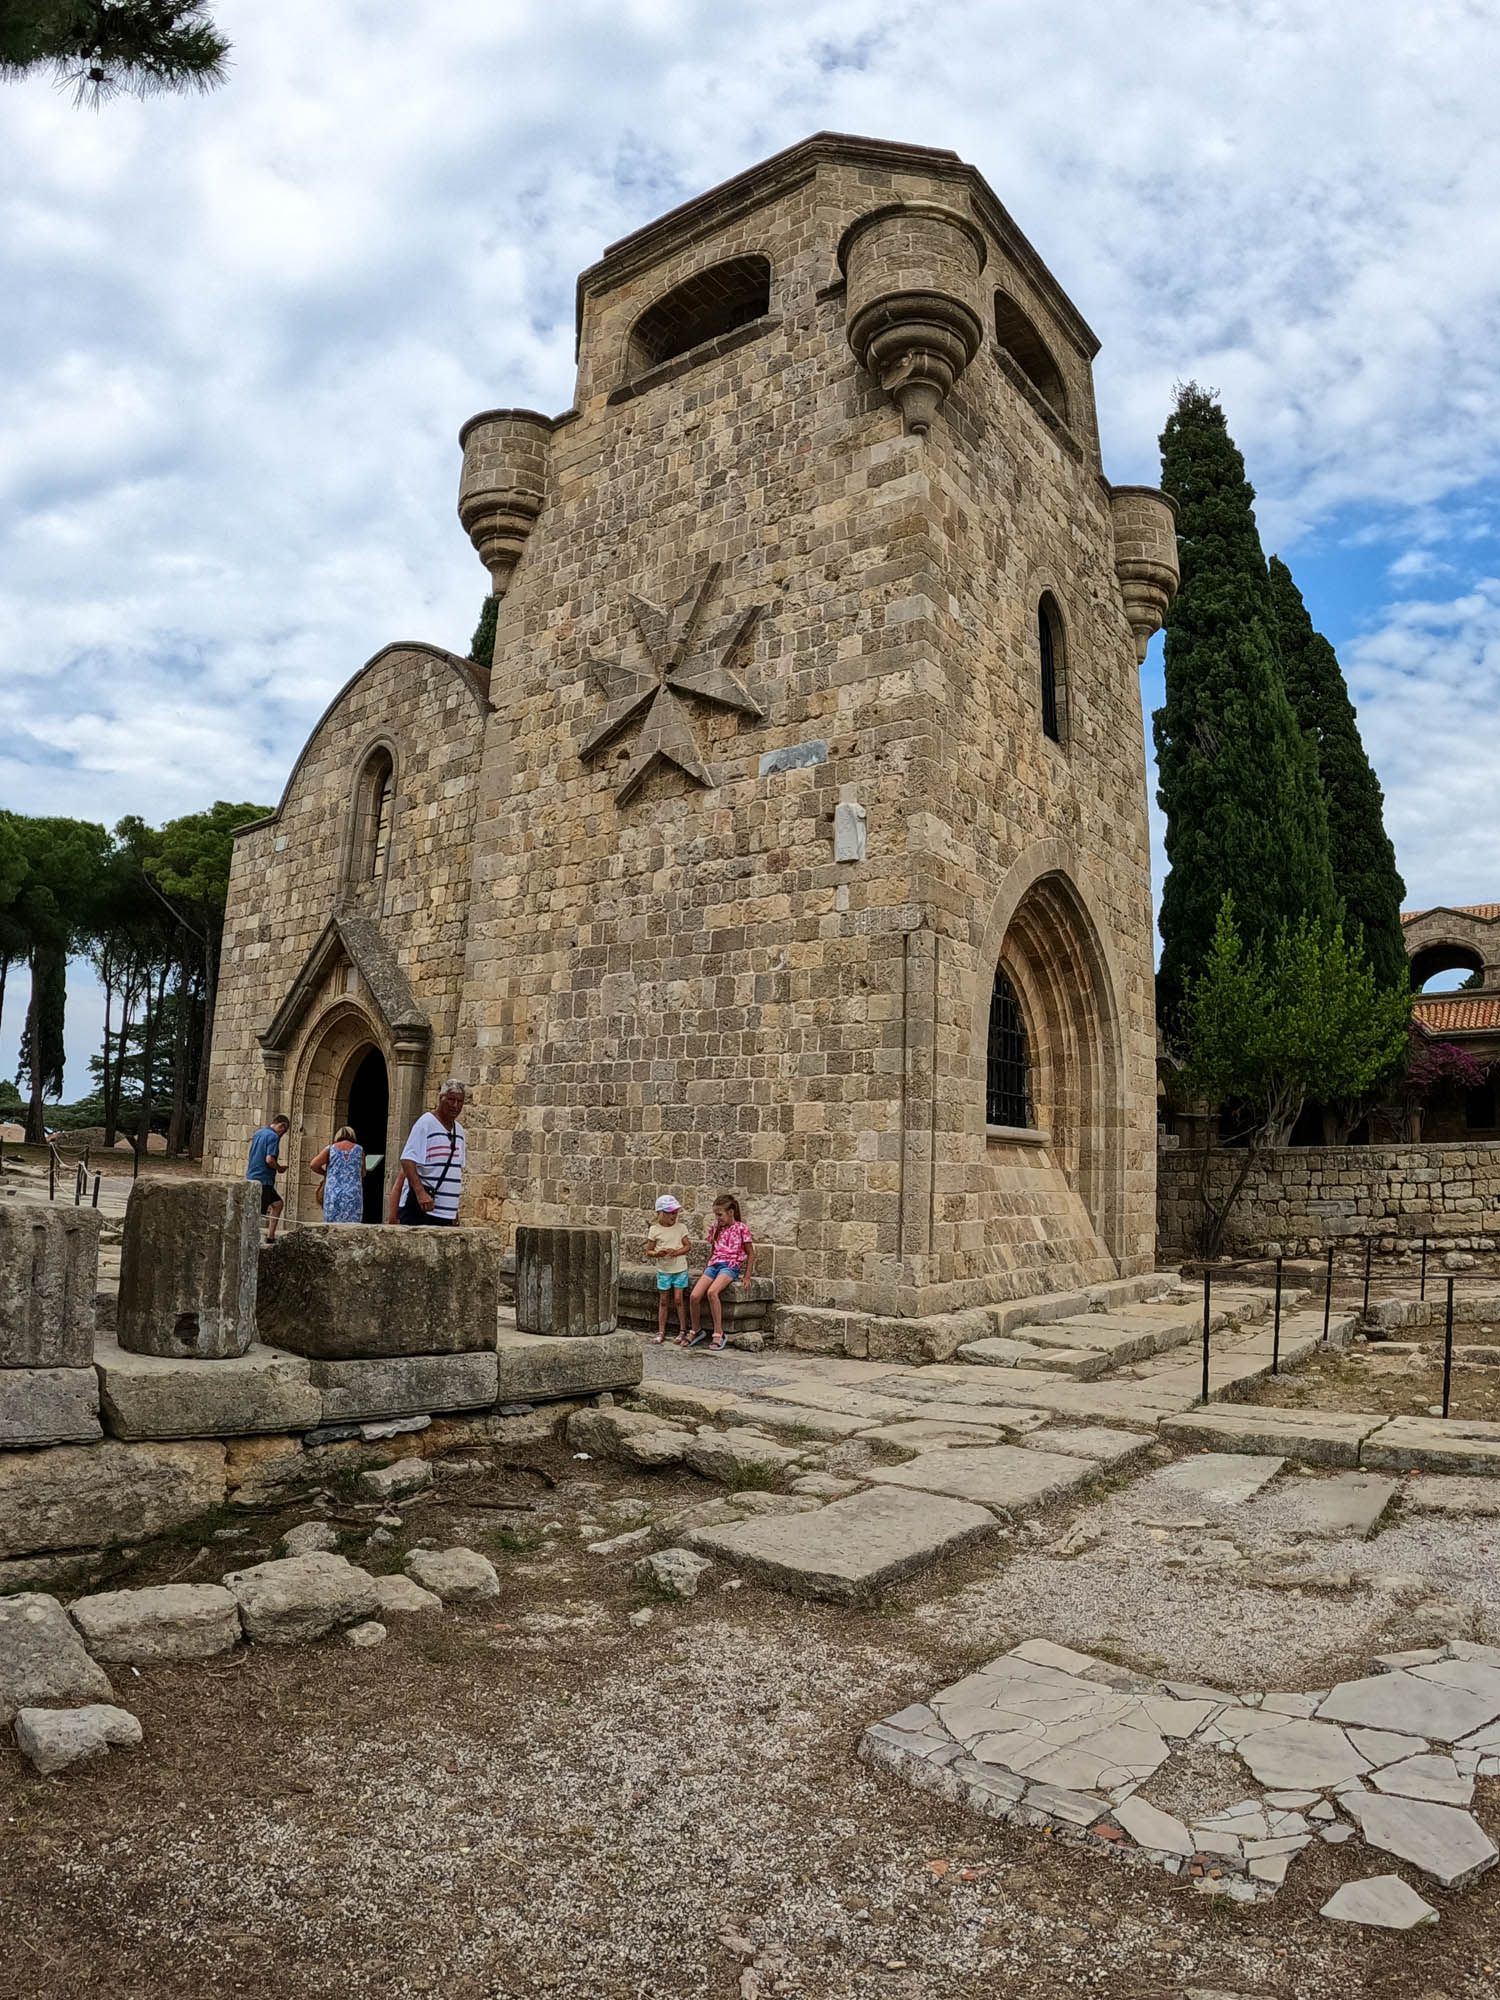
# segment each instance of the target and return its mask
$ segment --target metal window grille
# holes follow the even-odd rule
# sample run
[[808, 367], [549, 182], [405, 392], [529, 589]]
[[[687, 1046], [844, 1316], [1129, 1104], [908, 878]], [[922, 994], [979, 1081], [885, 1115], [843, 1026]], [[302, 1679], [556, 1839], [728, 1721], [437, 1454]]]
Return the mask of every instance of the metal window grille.
[[1032, 1124], [1027, 1046], [1023, 1017], [1014, 990], [1002, 971], [996, 970], [988, 1028], [986, 1107], [986, 1124], [1026, 1128]]
[[388, 770], [380, 780], [375, 807], [375, 826], [370, 873], [372, 878], [379, 878], [384, 870], [391, 829], [392, 783], [391, 774]]
[[1058, 713], [1055, 645], [1051, 619], [1044, 604], [1038, 609], [1038, 631], [1041, 677], [1042, 723], [1045, 734], [1054, 741], [1061, 741]]

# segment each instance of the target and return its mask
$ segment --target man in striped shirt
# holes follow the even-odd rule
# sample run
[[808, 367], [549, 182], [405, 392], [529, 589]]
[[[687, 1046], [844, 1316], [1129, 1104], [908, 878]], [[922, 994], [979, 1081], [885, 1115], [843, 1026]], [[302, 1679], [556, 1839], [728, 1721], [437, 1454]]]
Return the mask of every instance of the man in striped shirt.
[[401, 1154], [401, 1175], [393, 1190], [387, 1221], [413, 1225], [454, 1226], [457, 1220], [466, 1150], [466, 1133], [458, 1118], [465, 1104], [466, 1086], [451, 1077], [443, 1085], [435, 1113], [423, 1113], [414, 1125]]

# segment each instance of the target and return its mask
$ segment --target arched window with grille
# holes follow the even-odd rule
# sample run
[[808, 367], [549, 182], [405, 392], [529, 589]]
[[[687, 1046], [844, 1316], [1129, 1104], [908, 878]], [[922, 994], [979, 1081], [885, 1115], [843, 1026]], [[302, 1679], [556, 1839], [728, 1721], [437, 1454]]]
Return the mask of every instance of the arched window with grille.
[[996, 968], [988, 1026], [986, 1097], [986, 1125], [1030, 1129], [1032, 1121], [1028, 1049], [1024, 1020], [1016, 994], [1003, 969]]
[[727, 261], [691, 276], [649, 307], [635, 323], [630, 335], [628, 369], [631, 376], [661, 365], [717, 337], [752, 323], [769, 312], [771, 265], [764, 256], [750, 255]]
[[347, 885], [353, 893], [382, 881], [388, 865], [394, 818], [395, 794], [394, 762], [390, 749], [380, 745], [370, 752], [361, 769], [354, 794], [354, 824], [348, 850]]
[[1061, 619], [1055, 601], [1049, 592], [1040, 598], [1037, 614], [1037, 626], [1042, 724], [1044, 735], [1059, 744], [1063, 742], [1064, 694], [1064, 649]]

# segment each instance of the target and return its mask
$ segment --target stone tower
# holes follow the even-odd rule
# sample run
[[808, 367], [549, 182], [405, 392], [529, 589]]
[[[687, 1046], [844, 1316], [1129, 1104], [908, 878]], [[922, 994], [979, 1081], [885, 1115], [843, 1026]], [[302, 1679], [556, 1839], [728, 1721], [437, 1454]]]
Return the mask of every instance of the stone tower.
[[[1110, 487], [1100, 467], [1088, 328], [977, 172], [950, 153], [823, 134], [752, 169], [616, 244], [579, 279], [576, 405], [559, 418], [501, 409], [464, 426], [460, 513], [501, 598], [489, 686], [429, 647], [388, 651], [346, 689], [309, 744], [309, 798], [337, 799], [359, 866], [295, 896], [296, 936], [282, 943], [272, 911], [300, 793], [242, 841], [226, 938], [214, 1080], [226, 1171], [273, 1093], [303, 1105], [302, 1075], [334, 1075], [358, 1008], [414, 1100], [450, 1066], [470, 1081], [468, 1218], [504, 1224], [592, 1221], [642, 1235], [656, 1193], [674, 1191], [698, 1226], [720, 1187], [737, 1191], [783, 1301], [887, 1314], [929, 1313], [1150, 1269], [1154, 1245], [1154, 1028], [1144, 744], [1136, 667], [1177, 583], [1172, 510], [1155, 490]], [[372, 756], [392, 793], [384, 859], [373, 872]], [[334, 1061], [317, 1070], [323, 1020], [345, 1020]], [[386, 1018], [373, 992], [382, 976], [402, 1022]]]

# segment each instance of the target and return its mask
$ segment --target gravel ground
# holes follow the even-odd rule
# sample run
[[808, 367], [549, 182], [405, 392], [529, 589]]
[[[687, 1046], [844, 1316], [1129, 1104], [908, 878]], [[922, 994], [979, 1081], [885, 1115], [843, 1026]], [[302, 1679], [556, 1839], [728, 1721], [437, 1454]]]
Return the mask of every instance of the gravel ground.
[[[1199, 1988], [1285, 2000], [1342, 2000], [1360, 1988], [1385, 2000], [1477, 2000], [1496, 1991], [1500, 1876], [1451, 1896], [1427, 1890], [1443, 1914], [1437, 1930], [1396, 1938], [1328, 1925], [1315, 1912], [1340, 1881], [1384, 1869], [1350, 1847], [1307, 1854], [1273, 1904], [1221, 1909], [1187, 1887], [975, 1819], [855, 1760], [859, 1730], [1029, 1633], [1078, 1642], [1134, 1619], [1136, 1661], [1263, 1684], [1343, 1647], [1342, 1599], [1253, 1592], [1172, 1574], [1120, 1488], [1092, 1513], [1147, 1544], [1065, 1562], [1042, 1551], [1079, 1511], [1073, 1507], [933, 1575], [878, 1613], [803, 1606], [714, 1572], [691, 1604], [642, 1599], [626, 1561], [590, 1557], [578, 1529], [636, 1498], [662, 1509], [705, 1497], [701, 1481], [577, 1463], [550, 1445], [414, 1508], [384, 1567], [413, 1535], [481, 1538], [503, 1572], [498, 1602], [431, 1622], [396, 1622], [382, 1648], [255, 1649], [201, 1666], [117, 1671], [117, 1690], [145, 1723], [146, 1747], [44, 1781], [0, 1748], [0, 1997], [33, 2000], [105, 1991], [118, 2000], [427, 1994], [455, 1999], [726, 2000], [750, 1988], [820, 2000], [969, 2000], [1079, 1993], [1162, 2000]], [[213, 1543], [201, 1555], [167, 1543], [144, 1554], [139, 1574], [209, 1574], [250, 1559], [245, 1541]], [[727, 1931], [757, 1951], [760, 1978], [741, 1989], [742, 1960]], [[257, 1547], [309, 1511], [257, 1521]], [[1500, 1789], [1488, 1784], [1477, 1807], [1494, 1830]], [[1363, 1668], [1363, 1640], [1339, 1660], [1341, 1672]], [[484, 1498], [518, 1503], [515, 1515], [483, 1514]]]

